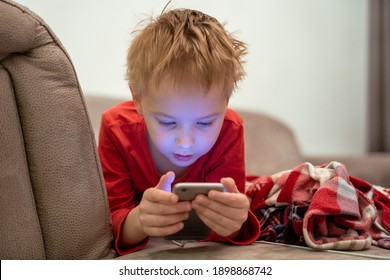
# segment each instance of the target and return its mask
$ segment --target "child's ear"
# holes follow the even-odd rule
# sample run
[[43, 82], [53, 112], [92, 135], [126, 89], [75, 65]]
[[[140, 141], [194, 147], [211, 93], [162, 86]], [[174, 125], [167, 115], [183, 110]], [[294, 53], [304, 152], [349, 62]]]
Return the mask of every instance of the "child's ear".
[[129, 85], [130, 90], [132, 97], [132, 99], [136, 107], [137, 111], [139, 115], [142, 115], [142, 108], [140, 100], [140, 96], [139, 95], [135, 90], [134, 85], [133, 87], [130, 83]]

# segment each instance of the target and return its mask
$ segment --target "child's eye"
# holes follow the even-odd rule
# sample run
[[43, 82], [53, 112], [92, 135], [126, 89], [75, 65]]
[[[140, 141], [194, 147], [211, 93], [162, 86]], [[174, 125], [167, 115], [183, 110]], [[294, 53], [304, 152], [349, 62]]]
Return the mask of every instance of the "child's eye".
[[212, 126], [213, 122], [214, 121], [209, 121], [211, 122], [197, 122], [197, 125], [201, 127], [207, 127]]
[[168, 122], [162, 121], [158, 121], [158, 122], [161, 126], [168, 127], [173, 127], [177, 124], [174, 122]]

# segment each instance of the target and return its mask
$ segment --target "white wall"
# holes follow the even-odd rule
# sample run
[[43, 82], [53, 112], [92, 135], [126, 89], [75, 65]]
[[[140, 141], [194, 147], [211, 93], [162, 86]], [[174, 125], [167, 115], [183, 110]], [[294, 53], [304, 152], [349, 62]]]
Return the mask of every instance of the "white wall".
[[[247, 58], [247, 78], [241, 84], [231, 101], [233, 107], [263, 111], [284, 121], [292, 127], [305, 154], [361, 154], [366, 150], [366, 122], [367, 110], [366, 105], [368, 65], [368, 0], [242, 0], [238, 1], [216, 0], [175, 0], [172, 6], [199, 9], [227, 23], [227, 30], [236, 32], [236, 36], [248, 43], [250, 52]], [[25, 5], [37, 13], [49, 24], [65, 46], [73, 61], [85, 94], [105, 95], [126, 98], [130, 96], [124, 77], [126, 52], [130, 39], [130, 34], [140, 19], [152, 14], [158, 15], [168, 0], [144, 0], [140, 1], [112, 0], [49, 0], [21, 0], [18, 2]]]

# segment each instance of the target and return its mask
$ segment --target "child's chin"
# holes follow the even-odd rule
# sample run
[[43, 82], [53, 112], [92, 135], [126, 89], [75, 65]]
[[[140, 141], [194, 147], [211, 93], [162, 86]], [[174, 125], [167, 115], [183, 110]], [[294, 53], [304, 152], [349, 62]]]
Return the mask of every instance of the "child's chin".
[[174, 165], [181, 167], [187, 167], [191, 165], [195, 162], [197, 158], [191, 158], [191, 160], [177, 160], [176, 158], [171, 161]]

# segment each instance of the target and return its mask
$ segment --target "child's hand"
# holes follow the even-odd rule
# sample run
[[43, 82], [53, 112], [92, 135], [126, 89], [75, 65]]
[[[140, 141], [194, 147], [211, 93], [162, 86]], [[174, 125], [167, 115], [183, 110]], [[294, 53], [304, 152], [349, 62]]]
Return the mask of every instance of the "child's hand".
[[232, 236], [240, 230], [243, 223], [247, 220], [249, 207], [250, 206], [248, 198], [243, 194], [239, 192], [232, 178], [223, 178], [221, 181], [226, 188], [227, 192], [210, 191], [208, 196], [202, 195], [198, 195], [193, 201], [191, 205], [196, 211], [201, 220], [212, 230], [221, 236]]
[[138, 207], [139, 209], [139, 221], [142, 229], [146, 235], [153, 236], [164, 236], [172, 234], [182, 229], [183, 227], [183, 221], [187, 219], [189, 215], [188, 213], [191, 209], [191, 206], [189, 202], [178, 202], [178, 196], [165, 190], [170, 190], [172, 182], [174, 181], [175, 175], [173, 172], [169, 172], [162, 176], [158, 184], [155, 188], [150, 188], [145, 191], [142, 199]]

